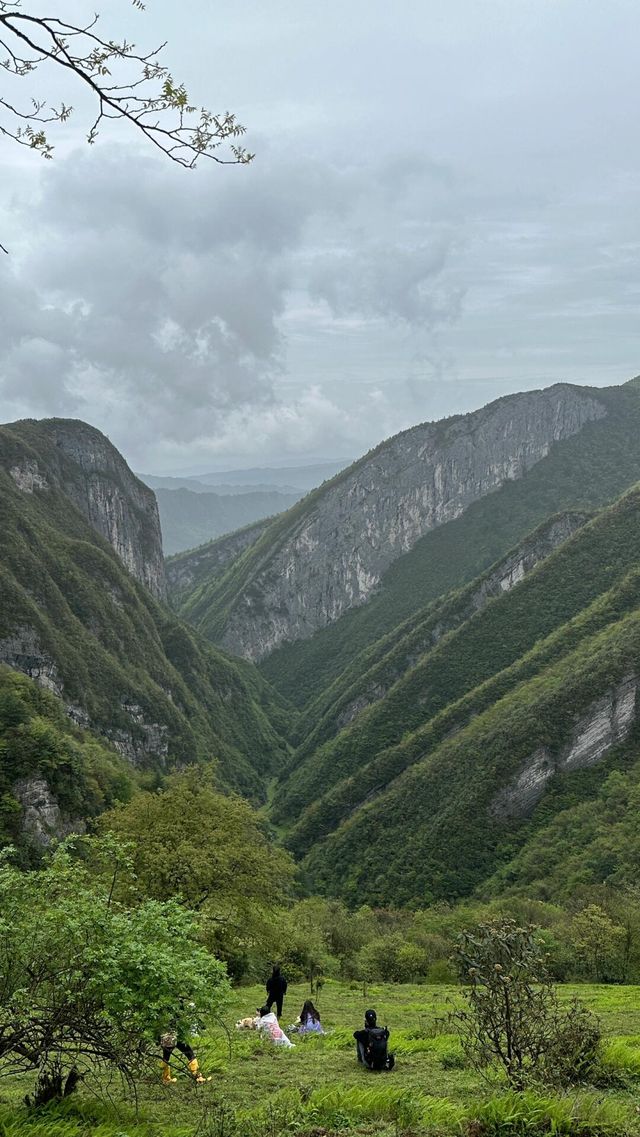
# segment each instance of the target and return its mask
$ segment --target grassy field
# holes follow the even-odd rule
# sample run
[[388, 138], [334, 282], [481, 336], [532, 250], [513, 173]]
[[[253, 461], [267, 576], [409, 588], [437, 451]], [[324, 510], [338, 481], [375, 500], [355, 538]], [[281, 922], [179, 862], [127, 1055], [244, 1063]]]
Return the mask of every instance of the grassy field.
[[[640, 1135], [640, 1113], [636, 1104], [640, 1087], [640, 987], [562, 987], [563, 1000], [578, 995], [599, 1015], [605, 1036], [604, 1057], [618, 1073], [615, 1088], [584, 1087], [564, 1095], [508, 1095], [502, 1083], [489, 1084], [466, 1067], [459, 1042], [441, 1023], [459, 992], [443, 986], [370, 986], [365, 998], [362, 989], [327, 982], [317, 1002], [329, 1035], [300, 1041], [292, 1051], [281, 1051], [250, 1032], [235, 1032], [234, 1019], [253, 1013], [262, 996], [262, 988], [238, 988], [226, 1017], [231, 1037], [219, 1025], [197, 1043], [201, 1066], [213, 1081], [196, 1088], [183, 1067], [176, 1063], [177, 1084], [163, 1088], [159, 1075], [140, 1087], [137, 1110], [115, 1084], [92, 1096], [89, 1084], [63, 1108], [28, 1116], [21, 1103], [31, 1080], [13, 1077], [0, 1080], [0, 1137], [276, 1137], [287, 1132], [316, 1137], [350, 1132], [361, 1137], [376, 1134], [466, 1135], [476, 1137], [494, 1134], [574, 1134], [582, 1137]], [[367, 1006], [376, 1007], [379, 1021], [389, 1026], [397, 1064], [392, 1073], [373, 1074], [356, 1065], [352, 1031], [360, 1026]], [[294, 1020], [309, 991], [302, 984], [289, 990], [282, 1020], [283, 1026]]]

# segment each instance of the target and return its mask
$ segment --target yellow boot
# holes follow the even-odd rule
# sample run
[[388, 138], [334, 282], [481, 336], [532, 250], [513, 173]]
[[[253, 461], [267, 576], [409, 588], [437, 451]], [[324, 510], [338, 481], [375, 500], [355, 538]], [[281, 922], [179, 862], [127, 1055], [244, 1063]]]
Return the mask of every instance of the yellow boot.
[[200, 1073], [197, 1057], [188, 1062], [188, 1068], [190, 1073], [198, 1085], [211, 1081], [211, 1078], [206, 1078]]
[[171, 1071], [169, 1063], [162, 1061], [162, 1081], [164, 1085], [175, 1083], [177, 1079], [171, 1076]]

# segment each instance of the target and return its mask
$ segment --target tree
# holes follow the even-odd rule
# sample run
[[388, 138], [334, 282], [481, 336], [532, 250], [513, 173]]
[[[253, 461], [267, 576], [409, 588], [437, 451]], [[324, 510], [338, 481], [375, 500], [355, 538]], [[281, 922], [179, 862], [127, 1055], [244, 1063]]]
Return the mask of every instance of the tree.
[[625, 938], [625, 929], [612, 921], [599, 905], [590, 904], [574, 917], [572, 924], [572, 933], [577, 954], [582, 958], [590, 978], [600, 982], [610, 979], [620, 970]]
[[200, 913], [207, 944], [228, 960], [237, 959], [261, 941], [273, 939], [273, 910], [287, 898], [295, 870], [291, 856], [268, 841], [258, 815], [244, 799], [218, 792], [211, 776], [196, 766], [167, 779], [164, 791], [139, 793], [127, 804], [103, 814], [99, 820], [100, 832], [111, 832], [121, 841], [131, 845], [133, 876], [127, 884], [140, 895], [160, 900], [176, 899], [184, 905]]
[[[99, 34], [99, 15], [94, 15], [85, 23], [71, 23], [54, 16], [46, 17], [33, 14], [18, 0], [0, 0], [0, 68], [6, 76], [6, 93], [0, 95], [0, 134], [51, 159], [54, 148], [49, 138], [50, 128], [67, 121], [72, 113], [72, 105], [62, 102], [57, 106], [36, 94], [26, 98], [14, 93], [19, 81], [27, 81], [45, 67], [55, 68], [77, 86], [89, 91], [95, 102], [95, 114], [87, 131], [87, 141], [93, 144], [105, 120], [124, 120], [171, 160], [192, 169], [203, 156], [216, 162], [247, 163], [254, 156], [236, 142], [245, 130], [232, 113], [216, 114], [191, 102], [186, 89], [159, 60], [165, 43], [146, 51], [123, 39], [115, 39]], [[131, 0], [134, 8], [144, 10], [143, 0]], [[217, 152], [226, 143], [226, 158]]]
[[[130, 908], [116, 901], [111, 881], [95, 875], [72, 855], [73, 837], [59, 846], [46, 867], [39, 871], [23, 872], [12, 865], [7, 849], [0, 856], [0, 1060], [2, 1072], [36, 1071], [35, 1104], [69, 1095], [81, 1078], [94, 1076], [103, 1066], [114, 1068], [129, 1080], [137, 1077], [158, 1054], [158, 1037], [169, 1028], [188, 1034], [195, 1014], [208, 1017], [223, 1008], [229, 988], [224, 966], [197, 943], [197, 921], [174, 901], [146, 900]], [[93, 841], [98, 853], [124, 868], [127, 855], [112, 842]]]

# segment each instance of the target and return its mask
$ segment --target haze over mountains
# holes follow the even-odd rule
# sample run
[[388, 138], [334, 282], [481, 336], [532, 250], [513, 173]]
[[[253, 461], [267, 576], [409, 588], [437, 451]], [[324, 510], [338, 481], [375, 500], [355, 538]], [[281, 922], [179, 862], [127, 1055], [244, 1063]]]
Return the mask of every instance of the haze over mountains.
[[139, 475], [141, 480], [155, 491], [159, 508], [165, 555], [170, 555], [190, 548], [264, 518], [273, 516], [287, 509], [307, 492], [342, 469], [346, 462], [315, 463], [308, 466], [251, 468], [209, 473], [191, 477], [158, 476], [145, 474]]
[[[11, 424], [0, 431], [3, 528], [6, 538], [0, 618], [0, 660], [49, 692], [72, 721], [112, 756], [113, 768], [162, 777], [172, 765], [217, 759], [224, 784], [268, 801], [267, 815], [303, 866], [310, 886], [355, 904], [417, 903], [511, 890], [549, 897], [563, 874], [562, 824], [574, 833], [573, 871], [594, 882], [633, 873], [624, 851], [592, 862], [582, 826], [601, 816], [613, 778], [620, 787], [622, 826], [640, 780], [640, 488], [640, 381], [618, 387], [588, 388], [564, 384], [499, 400], [474, 413], [416, 427], [388, 440], [282, 512], [171, 558], [162, 570], [155, 501], [101, 434], [81, 423], [57, 420]], [[60, 826], [74, 822], [60, 807], [69, 773], [49, 770], [36, 754], [31, 768], [5, 779], [4, 790], [26, 817], [24, 784], [45, 783]], [[532, 850], [552, 849], [553, 887]], [[105, 777], [113, 797], [120, 772]]]

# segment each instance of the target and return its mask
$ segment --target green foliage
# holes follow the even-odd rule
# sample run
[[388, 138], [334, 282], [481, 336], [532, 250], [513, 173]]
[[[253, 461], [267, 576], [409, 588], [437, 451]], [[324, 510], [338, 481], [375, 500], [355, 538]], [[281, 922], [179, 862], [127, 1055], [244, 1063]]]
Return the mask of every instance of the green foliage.
[[[69, 844], [62, 844], [42, 870], [25, 872], [13, 867], [5, 854], [0, 867], [0, 1060], [14, 1069], [38, 1072], [36, 1101], [65, 1094], [81, 1078], [91, 1078], [101, 1065], [112, 1066], [126, 1076], [139, 1075], [151, 1053], [157, 1052], [158, 1037], [169, 1028], [187, 1036], [195, 1013], [207, 1016], [223, 1007], [228, 990], [224, 967], [197, 944], [197, 925], [193, 915], [173, 901], [146, 900], [133, 907], [124, 907], [115, 899], [108, 879], [103, 881], [71, 856]], [[124, 855], [110, 842], [101, 851], [116, 865]]]
[[523, 1093], [511, 1093], [494, 1097], [472, 1111], [466, 1131], [469, 1137], [538, 1137], [548, 1134], [570, 1137], [623, 1137], [633, 1131], [628, 1111], [613, 1102], [602, 1102], [601, 1098], [584, 1096], [580, 1099], [555, 1098], [529, 1090]]
[[182, 773], [169, 776], [162, 791], [137, 793], [130, 802], [100, 816], [99, 831], [112, 834], [131, 849], [131, 875], [120, 878], [118, 887], [161, 902], [173, 898], [201, 915], [201, 935], [208, 946], [241, 972], [257, 945], [267, 952], [273, 940], [273, 910], [285, 902], [293, 881], [294, 867], [289, 855], [269, 842], [258, 815], [244, 799], [216, 790], [212, 777], [194, 767]]
[[[60, 808], [62, 824], [91, 818], [118, 800], [126, 800], [131, 794], [133, 781], [131, 771], [117, 754], [91, 736], [88, 731], [77, 728], [63, 712], [60, 702], [25, 676], [0, 665], [0, 844], [16, 844], [27, 859], [39, 856], [39, 846], [34, 843], [29, 828], [24, 825], [24, 810], [18, 795], [21, 786], [33, 780], [45, 781]], [[61, 834], [53, 832], [48, 837], [52, 839]]]

